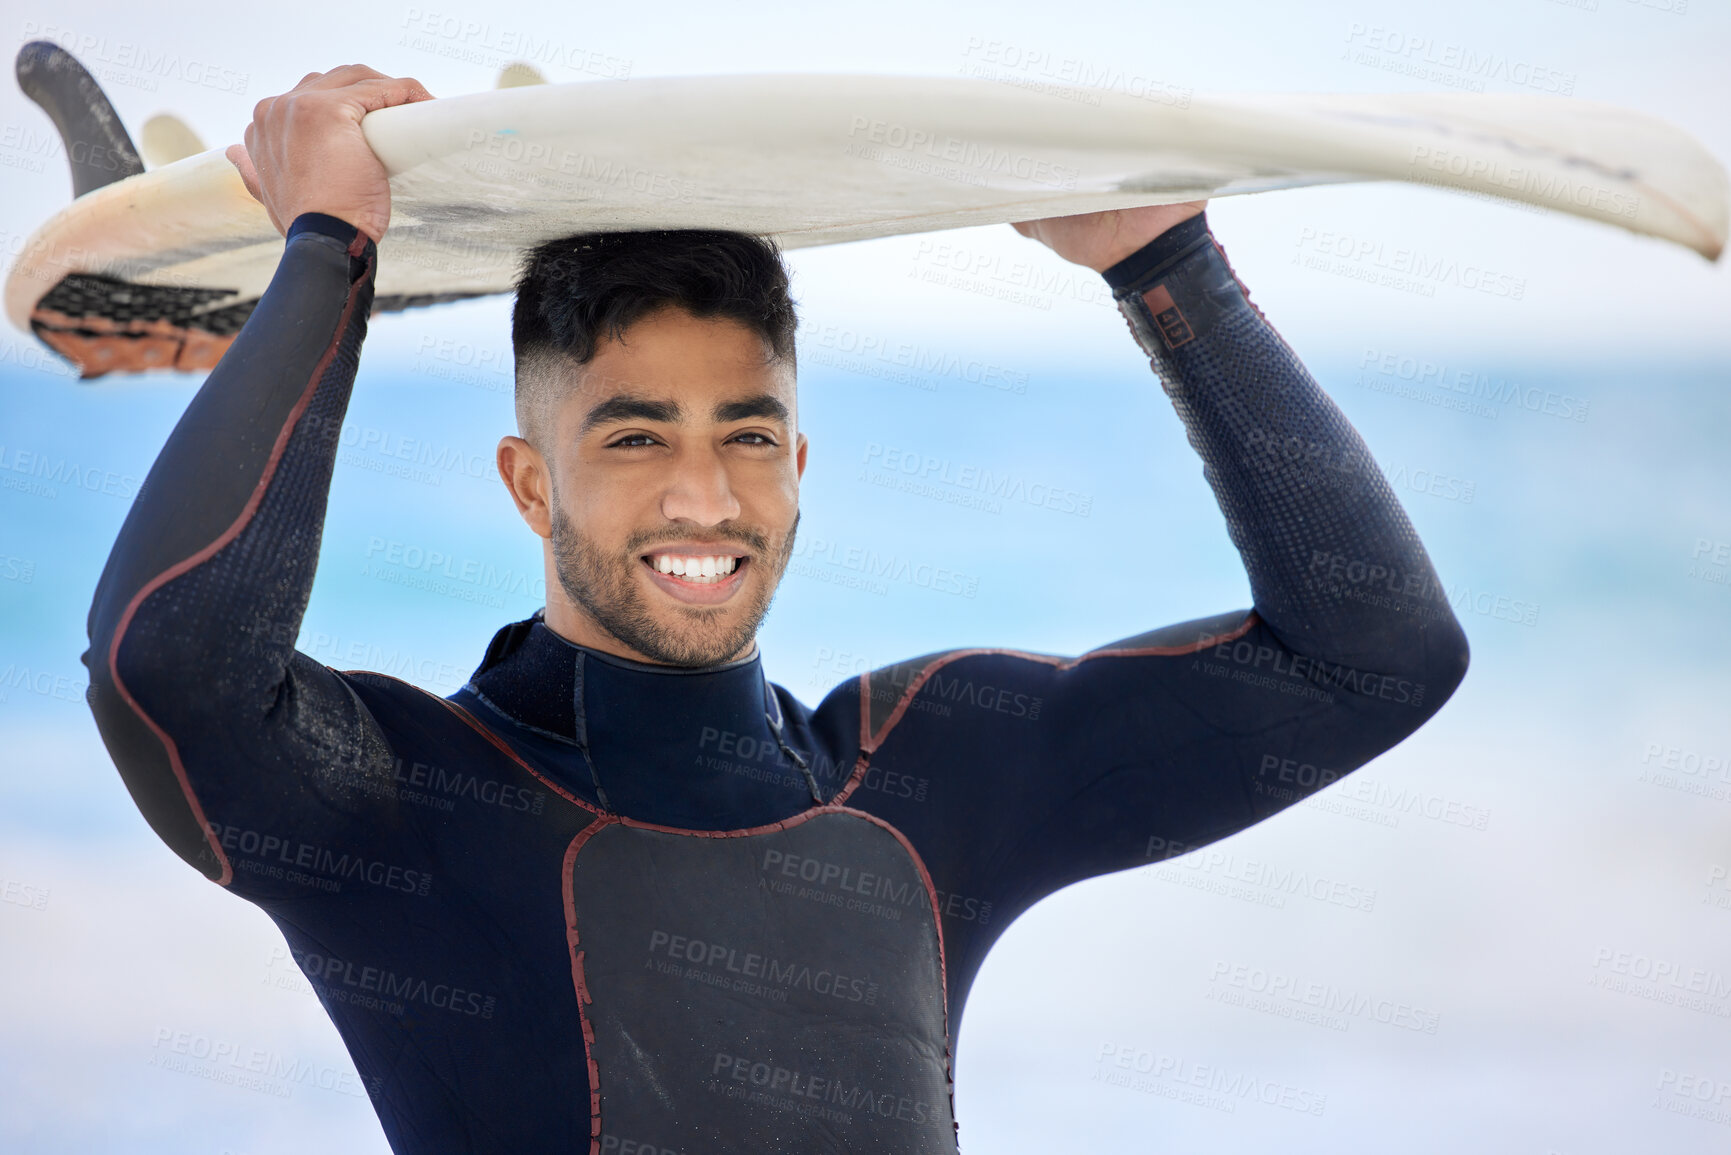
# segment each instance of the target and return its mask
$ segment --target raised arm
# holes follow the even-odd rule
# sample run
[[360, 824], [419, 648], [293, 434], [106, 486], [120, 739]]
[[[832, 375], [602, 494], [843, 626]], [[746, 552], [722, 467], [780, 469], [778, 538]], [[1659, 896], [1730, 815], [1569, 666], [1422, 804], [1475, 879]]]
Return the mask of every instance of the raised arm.
[[928, 857], [938, 888], [994, 905], [992, 926], [955, 924], [958, 974], [966, 976], [1014, 913], [1072, 881], [1169, 857], [1240, 830], [1347, 774], [1414, 731], [1440, 707], [1464, 676], [1469, 650], [1429, 559], [1362, 440], [1244, 293], [1200, 212], [1098, 264], [1187, 429], [1249, 575], [1255, 608], [1139, 634], [1072, 659], [990, 648], [933, 654], [863, 676], [857, 700], [861, 709], [861, 744], [880, 782], [900, 774], [929, 779], [919, 804], [885, 804]]
[[[420, 85], [352, 67], [305, 79], [293, 93], [260, 103], [247, 152], [230, 152], [287, 237], [283, 260], [252, 315], [184, 412], [139, 491], [98, 584], [88, 621], [90, 702], [99, 730], [133, 798], [155, 831], [181, 857], [219, 884], [237, 883], [232, 851], [304, 845], [311, 829], [363, 810], [369, 772], [388, 763], [389, 752], [365, 707], [337, 674], [292, 648], [313, 582], [335, 455], [372, 300], [377, 238], [389, 219], [375, 198], [384, 174], [358, 135], [364, 109], [416, 98]], [[254, 894], [293, 893], [260, 870], [245, 889]]]
[[1363, 440], [1249, 298], [1199, 213], [1102, 272], [1186, 428], [1248, 572], [1256, 613], [1290, 650], [1322, 662], [1389, 674], [1427, 675], [1431, 684], [1452, 687], [1466, 669], [1467, 645], [1430, 560]]

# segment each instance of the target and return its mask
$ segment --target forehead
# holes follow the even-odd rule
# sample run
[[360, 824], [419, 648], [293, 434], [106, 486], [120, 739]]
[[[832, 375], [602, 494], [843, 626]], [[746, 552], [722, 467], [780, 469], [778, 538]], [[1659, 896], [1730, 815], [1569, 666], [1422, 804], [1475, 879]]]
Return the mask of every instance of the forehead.
[[590, 411], [616, 397], [672, 404], [686, 421], [712, 419], [725, 403], [768, 394], [780, 400], [791, 416], [795, 405], [795, 375], [791, 363], [773, 358], [769, 343], [743, 323], [729, 318], [698, 318], [678, 308], [663, 308], [640, 319], [625, 329], [621, 338], [605, 337], [597, 343], [596, 353], [586, 365], [571, 367], [572, 379], [561, 406], [560, 421], [582, 421]]

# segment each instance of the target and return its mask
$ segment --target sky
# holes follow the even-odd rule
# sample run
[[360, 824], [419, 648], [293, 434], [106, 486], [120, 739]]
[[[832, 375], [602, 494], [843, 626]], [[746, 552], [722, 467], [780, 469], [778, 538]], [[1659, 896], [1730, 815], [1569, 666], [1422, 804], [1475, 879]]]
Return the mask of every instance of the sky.
[[[1217, 200], [1209, 220], [1253, 298], [1367, 439], [1443, 577], [1474, 649], [1467, 682], [1423, 730], [1316, 799], [1195, 855], [1073, 886], [1022, 916], [994, 949], [970, 996], [957, 1059], [957, 1111], [968, 1152], [1126, 1151], [1717, 1152], [1731, 1147], [1731, 666], [1731, 284], [1725, 264], [1602, 225], [1420, 187], [1365, 184]], [[132, 806], [82, 701], [85, 613], [129, 501], [199, 380], [166, 374], [78, 382], [26, 334], [0, 332], [0, 845], [0, 1149], [236, 1155], [387, 1149], [339, 1040], [263, 914], [204, 882], [159, 843]], [[1004, 226], [790, 252], [800, 310], [801, 424], [811, 440], [800, 536], [899, 553], [977, 577], [966, 597], [905, 585], [849, 590], [817, 561], [787, 579], [760, 635], [769, 676], [809, 704], [860, 670], [956, 645], [997, 645], [1068, 655], [1157, 626], [1249, 605], [1245, 575], [1180, 425], [1105, 293], [1085, 277], [1025, 299], [986, 276], [923, 277], [948, 263], [1061, 262]], [[451, 95], [484, 89], [527, 32], [559, 46], [542, 68], [554, 82], [790, 71], [956, 76], [988, 53], [1035, 73], [1071, 61], [1196, 92], [1541, 92], [1508, 77], [1566, 78], [1571, 100], [1606, 102], [1664, 118], [1731, 159], [1731, 5], [1690, 0], [1140, 4], [692, 4], [582, 11], [532, 3], [351, 7], [310, 0], [286, 23], [209, 2], [135, 6], [24, 1], [3, 19], [10, 43], [59, 38], [97, 71], [127, 126], [172, 110], [213, 146], [238, 139], [256, 100], [354, 59]], [[539, 549], [490, 471], [494, 444], [512, 428], [507, 301], [494, 299], [375, 319], [345, 426], [314, 592], [298, 645], [327, 664], [391, 669], [442, 695], [463, 683], [495, 629], [541, 604], [510, 589], [446, 596], [377, 578], [376, 555], [399, 542], [540, 576]], [[45, 117], [8, 84], [0, 94], [0, 242], [10, 257], [70, 193]], [[1481, 263], [1521, 282], [1518, 300], [1443, 284], [1424, 296], [1304, 259], [1326, 231]], [[1086, 515], [873, 484], [893, 452], [1005, 471], [1089, 497]], [[306, 1077], [242, 1087], [205, 1053], [268, 1052]], [[73, 462], [96, 487], [46, 486], [19, 472], [20, 453]], [[1350, 905], [1267, 884], [1286, 870], [1343, 883]], [[1321, 985], [1358, 1010], [1320, 1019], [1283, 993]], [[391, 445], [428, 445], [449, 468], [396, 470]], [[986, 366], [985, 373], [905, 371], [906, 350], [927, 364]], [[182, 63], [140, 71], [139, 47]], [[1503, 61], [1488, 79], [1450, 62]]]

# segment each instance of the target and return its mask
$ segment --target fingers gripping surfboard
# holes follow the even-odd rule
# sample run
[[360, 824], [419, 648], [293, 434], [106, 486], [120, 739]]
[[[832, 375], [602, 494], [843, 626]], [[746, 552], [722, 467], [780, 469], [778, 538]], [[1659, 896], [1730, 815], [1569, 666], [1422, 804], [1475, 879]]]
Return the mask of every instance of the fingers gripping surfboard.
[[[1395, 180], [1483, 193], [1619, 226], [1717, 257], [1727, 238], [1726, 171], [1691, 137], [1663, 121], [1603, 104], [1542, 96], [1464, 94], [1195, 96], [1181, 105], [1079, 89], [1074, 100], [982, 80], [838, 75], [772, 75], [652, 79], [548, 85], [511, 73], [497, 90], [380, 110], [365, 117], [363, 131], [391, 177], [392, 222], [380, 248], [375, 313], [510, 291], [526, 248], [579, 231], [715, 227], [768, 235], [787, 248], [1332, 183]], [[157, 367], [198, 370], [215, 364], [270, 280], [284, 242], [220, 148], [146, 171], [114, 172], [97, 188], [75, 173], [75, 201], [33, 234], [5, 282], [8, 317], [81, 365], [85, 377]], [[91, 121], [126, 139], [95, 83], [62, 86], [56, 124], [74, 124], [77, 101], [101, 103]]]

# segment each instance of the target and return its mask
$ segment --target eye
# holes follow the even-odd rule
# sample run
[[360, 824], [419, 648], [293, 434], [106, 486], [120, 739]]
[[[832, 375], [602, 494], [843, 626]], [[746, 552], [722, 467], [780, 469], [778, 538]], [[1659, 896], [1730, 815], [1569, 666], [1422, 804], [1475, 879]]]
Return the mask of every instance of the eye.
[[777, 444], [770, 435], [752, 431], [748, 431], [737, 435], [730, 440], [755, 446], [773, 446]]
[[608, 444], [606, 448], [630, 448], [645, 447], [656, 443], [655, 439], [646, 433], [632, 433], [624, 436], [614, 442]]

